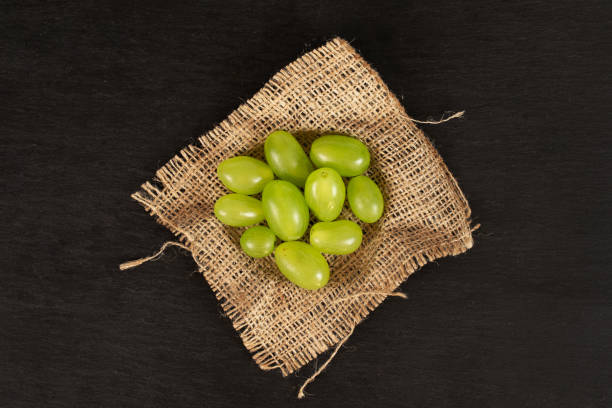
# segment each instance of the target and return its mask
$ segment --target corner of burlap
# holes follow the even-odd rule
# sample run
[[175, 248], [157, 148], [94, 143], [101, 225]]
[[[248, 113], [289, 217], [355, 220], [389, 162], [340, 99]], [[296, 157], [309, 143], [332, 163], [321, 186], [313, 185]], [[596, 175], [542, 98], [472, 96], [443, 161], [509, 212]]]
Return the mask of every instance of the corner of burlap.
[[[370, 65], [344, 40], [337, 38], [306, 54], [279, 71], [252, 97], [212, 130], [200, 137], [198, 145], [189, 145], [156, 172], [155, 179], [142, 185], [141, 189], [132, 195], [159, 222], [175, 234], [190, 249], [199, 268], [257, 364], [264, 370], [279, 368], [284, 376], [300, 368], [343, 338], [411, 274], [426, 263], [442, 257], [459, 254], [472, 247], [470, 208], [456, 181], [427, 137], [414, 124], [397, 99]], [[272, 258], [252, 259], [239, 250], [239, 237], [243, 229], [225, 227], [214, 218], [213, 207], [215, 200], [228, 192], [216, 177], [216, 167], [222, 160], [242, 153], [261, 157], [264, 138], [274, 129], [282, 129], [295, 133], [306, 149], [316, 135], [328, 132], [348, 134], [359, 138], [369, 147], [372, 156], [371, 167], [367, 174], [381, 186], [386, 202], [384, 217], [375, 224], [361, 224], [364, 231], [362, 247], [350, 256], [327, 256], [332, 274], [328, 286], [316, 291], [304, 290], [288, 282], [278, 271]], [[341, 217], [357, 221], [346, 207]]]

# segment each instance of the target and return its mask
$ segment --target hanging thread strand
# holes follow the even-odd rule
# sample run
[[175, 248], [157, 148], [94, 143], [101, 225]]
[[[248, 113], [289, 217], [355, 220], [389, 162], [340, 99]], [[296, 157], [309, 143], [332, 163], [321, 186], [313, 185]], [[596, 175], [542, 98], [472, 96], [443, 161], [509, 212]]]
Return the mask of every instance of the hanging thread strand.
[[435, 121], [432, 120], [422, 121], [411, 118], [410, 118], [413, 122], [421, 124], [439, 124], [455, 119], [462, 117], [463, 117], [465, 111], [459, 111], [461, 112], [457, 112], [450, 116], [446, 118], [442, 117], [442, 119]]
[[355, 325], [348, 334], [342, 341], [338, 343], [334, 351], [322, 366], [312, 375], [303, 383], [299, 390], [297, 397], [299, 400], [305, 397], [304, 391], [307, 385], [313, 381], [328, 365], [333, 359], [336, 355], [341, 347], [349, 338], [353, 333]]
[[133, 268], [138, 266], [144, 263], [158, 259], [169, 246], [176, 246], [189, 251], [191, 250], [188, 247], [179, 242], [171, 241], [166, 241], [156, 253], [150, 256], [130, 261], [125, 262], [119, 265], [119, 270], [125, 270]]
[[[322, 366], [317, 369], [314, 374], [309, 377], [302, 385], [299, 390], [297, 397], [299, 400], [305, 397], [304, 391], [307, 385], [314, 381], [317, 376], [325, 369], [334, 358], [340, 349], [353, 333], [356, 326], [356, 323], [351, 329], [349, 333], [337, 344], [335, 349]], [[407, 300], [407, 295], [401, 292], [392, 292], [376, 291], [374, 292], [367, 292], [359, 293], [347, 296], [339, 299], [333, 302], [334, 303], [342, 302], [354, 297], [366, 295], [380, 295], [393, 296], [400, 297]]]

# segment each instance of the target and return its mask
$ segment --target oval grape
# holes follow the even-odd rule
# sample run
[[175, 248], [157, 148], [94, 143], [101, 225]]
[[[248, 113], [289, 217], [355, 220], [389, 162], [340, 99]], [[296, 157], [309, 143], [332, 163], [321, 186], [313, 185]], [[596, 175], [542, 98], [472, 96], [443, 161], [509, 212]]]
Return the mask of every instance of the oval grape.
[[267, 182], [274, 179], [274, 175], [270, 167], [262, 161], [248, 156], [237, 156], [223, 161], [217, 168], [217, 174], [222, 183], [230, 190], [234, 192], [249, 195], [257, 194], [261, 192]]
[[230, 226], [239, 227], [249, 226], [263, 221], [264, 215], [262, 204], [259, 200], [249, 196], [241, 194], [228, 194], [218, 199], [214, 206], [214, 212], [216, 217], [223, 223]]
[[258, 258], [264, 257], [271, 254], [274, 249], [274, 246], [276, 238], [273, 232], [268, 227], [262, 226], [255, 226], [245, 230], [240, 239], [240, 245], [244, 252], [251, 257]]
[[334, 169], [343, 177], [353, 177], [361, 174], [366, 171], [370, 163], [370, 154], [367, 148], [362, 142], [355, 138], [341, 135], [326, 135], [315, 140], [311, 146], [310, 157], [316, 167], [330, 167]]
[[326, 285], [329, 279], [329, 266], [326, 260], [319, 251], [309, 244], [299, 241], [283, 242], [275, 249], [275, 261], [279, 269], [286, 278], [299, 287], [310, 290], [316, 290]]
[[294, 137], [288, 132], [279, 130], [271, 133], [267, 138], [264, 145], [264, 149], [266, 160], [273, 171], [279, 178], [290, 182], [300, 187], [304, 187], [305, 181], [309, 174], [314, 168], [311, 162], [300, 145]]
[[307, 178], [304, 190], [305, 199], [308, 206], [319, 220], [324, 221], [332, 221], [338, 217], [341, 213], [345, 198], [345, 186], [341, 176], [334, 169], [328, 168], [320, 168], [311, 173]]
[[310, 244], [322, 252], [331, 254], [342, 255], [351, 253], [358, 249], [362, 241], [362, 231], [358, 224], [349, 220], [340, 220], [331, 222], [320, 222], [313, 225], [310, 231]]
[[303, 195], [299, 189], [293, 184], [287, 181], [281, 180], [274, 180], [267, 183], [262, 194], [262, 203], [266, 221], [271, 230], [281, 239], [285, 241], [289, 241], [296, 240], [303, 236], [308, 226], [309, 218], [309, 211]]
[[365, 176], [358, 176], [351, 179], [348, 184], [347, 193], [349, 205], [354, 215], [358, 217], [362, 221], [368, 223], [374, 223], [382, 216], [384, 205], [383, 197], [381, 192], [377, 185], [369, 178]]

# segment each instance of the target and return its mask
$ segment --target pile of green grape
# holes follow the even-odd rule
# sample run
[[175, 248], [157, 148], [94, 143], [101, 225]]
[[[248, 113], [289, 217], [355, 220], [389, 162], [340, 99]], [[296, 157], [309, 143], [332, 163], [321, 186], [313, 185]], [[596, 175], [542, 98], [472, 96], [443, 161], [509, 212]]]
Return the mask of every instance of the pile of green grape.
[[[315, 290], [325, 286], [329, 278], [329, 265], [322, 253], [342, 255], [351, 253], [358, 249], [362, 241], [362, 230], [358, 224], [349, 220], [336, 220], [341, 212], [347, 196], [351, 212], [364, 223], [375, 223], [383, 213], [383, 197], [376, 183], [362, 174], [369, 168], [370, 155], [366, 146], [356, 138], [340, 135], [326, 135], [318, 138], [312, 144], [309, 158], [295, 138], [286, 131], [279, 130], [271, 133], [265, 141], [264, 149], [266, 162], [247, 156], [237, 156], [224, 161], [217, 167], [217, 174], [222, 183], [233, 192], [218, 199], [214, 207], [215, 216], [224, 224], [236, 227], [253, 226], [241, 234], [240, 245], [245, 253], [256, 258], [268, 256], [274, 251], [275, 262], [284, 276], [298, 286], [310, 290]], [[309, 226], [310, 210], [319, 221], [310, 228], [309, 243], [300, 241]], [[277, 237], [284, 241], [274, 249]], [[268, 227], [261, 225], [251, 226], [266, 220]], [[346, 189], [343, 177], [350, 178]], [[262, 193], [261, 200], [251, 196]]]

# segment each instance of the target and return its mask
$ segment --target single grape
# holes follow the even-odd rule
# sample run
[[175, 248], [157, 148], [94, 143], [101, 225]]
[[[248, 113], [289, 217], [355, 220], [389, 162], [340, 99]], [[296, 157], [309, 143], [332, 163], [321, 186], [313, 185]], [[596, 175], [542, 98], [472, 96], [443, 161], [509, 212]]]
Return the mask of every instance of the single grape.
[[241, 227], [253, 225], [263, 221], [264, 215], [261, 201], [249, 196], [241, 194], [229, 194], [219, 198], [214, 206], [214, 212], [216, 217], [223, 223], [230, 226]]
[[309, 211], [303, 195], [299, 189], [293, 184], [287, 181], [281, 180], [274, 180], [267, 183], [262, 194], [262, 202], [265, 218], [270, 228], [281, 240], [288, 241], [297, 240], [303, 236], [308, 226], [309, 218]]
[[365, 172], [369, 166], [370, 162], [370, 154], [367, 148], [362, 142], [355, 138], [341, 135], [328, 135], [317, 138], [313, 143], [310, 152], [310, 158], [316, 167], [330, 167], [337, 171], [342, 177], [353, 177], [361, 174]]
[[280, 244], [275, 251], [275, 262], [280, 270], [286, 278], [299, 287], [310, 290], [316, 290], [326, 285], [329, 278], [329, 266], [326, 260], [319, 251], [309, 244], [299, 241], [292, 241]]
[[368, 223], [374, 223], [382, 216], [384, 205], [383, 197], [381, 192], [377, 185], [369, 178], [365, 176], [358, 176], [351, 179], [348, 184], [347, 193], [349, 205], [354, 215], [358, 217], [362, 221]]
[[351, 253], [358, 249], [362, 242], [362, 231], [358, 224], [349, 220], [339, 220], [331, 222], [320, 222], [313, 225], [310, 230], [310, 244], [322, 252], [332, 254], [342, 255]]
[[304, 187], [305, 182], [308, 175], [314, 168], [310, 160], [296, 139], [289, 132], [278, 130], [270, 134], [267, 138], [264, 145], [264, 149], [266, 160], [273, 171], [280, 179], [288, 181], [299, 187]]
[[240, 241], [241, 247], [245, 253], [254, 258], [260, 258], [271, 254], [274, 249], [274, 245], [276, 238], [273, 232], [268, 227], [262, 226], [255, 226], [246, 230], [242, 235]]
[[222, 183], [230, 190], [234, 192], [249, 195], [260, 193], [263, 189], [266, 183], [274, 179], [274, 175], [270, 167], [262, 161], [248, 156], [238, 156], [223, 161], [217, 168], [217, 174]]
[[334, 170], [330, 168], [320, 168], [311, 173], [307, 178], [304, 190], [304, 194], [306, 202], [317, 218], [322, 221], [332, 221], [338, 217], [341, 213], [345, 198], [345, 186], [341, 176]]

